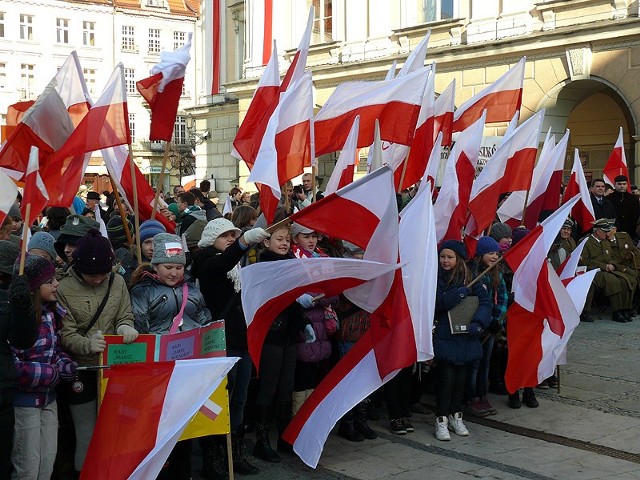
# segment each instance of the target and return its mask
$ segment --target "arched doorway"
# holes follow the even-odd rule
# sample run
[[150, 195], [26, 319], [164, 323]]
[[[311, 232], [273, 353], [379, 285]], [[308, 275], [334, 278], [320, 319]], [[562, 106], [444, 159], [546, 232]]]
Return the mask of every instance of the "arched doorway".
[[565, 166], [565, 173], [568, 178], [572, 165], [574, 148], [578, 148], [587, 180], [602, 177], [602, 170], [606, 163], [618, 137], [620, 127], [622, 127], [627, 162], [629, 167], [631, 182], [636, 184], [635, 165], [635, 121], [627, 102], [613, 85], [600, 78], [592, 77], [588, 80], [566, 81], [558, 85], [548, 93], [537, 109], [547, 108], [543, 130], [545, 134], [550, 126], [557, 140], [564, 134], [566, 128], [571, 130]]

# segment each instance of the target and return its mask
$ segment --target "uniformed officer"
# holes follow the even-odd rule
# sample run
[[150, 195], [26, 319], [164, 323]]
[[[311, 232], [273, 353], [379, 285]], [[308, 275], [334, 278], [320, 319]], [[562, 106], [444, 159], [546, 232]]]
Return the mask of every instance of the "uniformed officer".
[[[607, 232], [607, 239], [611, 245], [612, 249], [612, 259], [613, 263], [616, 267], [615, 273], [626, 279], [632, 294], [632, 302], [638, 287], [639, 276], [638, 269], [640, 258], [640, 251], [635, 245], [630, 235], [626, 232], [618, 231], [615, 225], [615, 219], [607, 219], [612, 227], [611, 231]], [[627, 316], [633, 318], [635, 311], [630, 307], [626, 312]]]
[[594, 321], [589, 315], [594, 293], [596, 288], [600, 289], [609, 300], [612, 310], [612, 319], [617, 322], [623, 323], [631, 320], [626, 312], [632, 308], [632, 299], [633, 291], [629, 284], [629, 280], [621, 270], [620, 266], [616, 267], [611, 244], [607, 239], [607, 232], [611, 231], [613, 227], [606, 218], [593, 221], [593, 232], [589, 236], [581, 255], [580, 264], [586, 266], [588, 270], [601, 269], [596, 275], [587, 297], [581, 320], [587, 322]]

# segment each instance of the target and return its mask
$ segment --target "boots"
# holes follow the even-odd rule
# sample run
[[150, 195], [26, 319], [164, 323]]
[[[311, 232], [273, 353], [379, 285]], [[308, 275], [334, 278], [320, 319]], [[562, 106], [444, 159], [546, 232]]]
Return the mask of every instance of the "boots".
[[377, 438], [376, 432], [372, 430], [369, 426], [367, 422], [367, 400], [359, 403], [354, 409], [353, 421], [353, 425], [356, 431], [363, 435], [367, 439], [373, 439]]
[[248, 462], [245, 456], [245, 447], [243, 435], [242, 436], [241, 429], [239, 432], [232, 436], [232, 444], [233, 462], [234, 472], [244, 475], [253, 475], [258, 474], [260, 470], [255, 466]]
[[293, 393], [292, 414], [295, 415], [298, 411], [307, 398], [306, 391], [294, 391]]
[[539, 404], [535, 396], [535, 394], [532, 388], [527, 386], [524, 390], [522, 399], [522, 403], [524, 403], [527, 407], [532, 408], [536, 408], [540, 405]]
[[213, 436], [208, 436], [200, 438], [200, 445], [202, 452], [202, 456], [203, 466], [200, 475], [201, 478], [207, 480], [224, 480], [228, 479], [228, 471], [226, 463], [226, 456], [224, 448], [217, 438]]
[[291, 444], [282, 439], [282, 435], [289, 424], [292, 416], [292, 402], [280, 402], [276, 404], [276, 420], [278, 432], [277, 450], [280, 452], [293, 453], [293, 448]]
[[338, 433], [339, 436], [349, 441], [355, 442], [359, 442], [364, 440], [364, 436], [360, 432], [355, 429], [354, 422], [354, 412], [355, 411], [351, 410], [345, 414], [340, 421]]
[[256, 444], [253, 451], [253, 455], [261, 459], [271, 463], [279, 463], [281, 460], [277, 453], [271, 447], [269, 439], [269, 426], [268, 419], [269, 407], [265, 406], [255, 405], [256, 417], [256, 422], [255, 426], [256, 436]]
[[512, 394], [509, 394], [508, 399], [508, 404], [510, 408], [516, 409], [521, 408], [522, 404], [520, 398], [519, 391], [517, 391]]

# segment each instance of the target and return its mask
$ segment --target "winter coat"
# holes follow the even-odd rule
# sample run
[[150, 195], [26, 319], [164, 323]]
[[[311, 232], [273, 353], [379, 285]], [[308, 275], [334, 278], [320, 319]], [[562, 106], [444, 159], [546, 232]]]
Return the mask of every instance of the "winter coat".
[[[183, 287], [184, 281], [173, 287], [168, 286], [159, 281], [156, 275], [145, 273], [142, 279], [132, 287], [130, 293], [132, 309], [135, 320], [135, 328], [140, 333], [166, 334], [170, 331], [174, 318], [179, 312], [182, 306], [183, 298]], [[182, 324], [178, 330], [185, 331], [205, 325], [211, 322], [211, 314], [207, 308], [203, 296], [193, 283], [187, 283], [188, 289], [187, 302], [183, 313]]]
[[197, 206], [190, 206], [187, 213], [186, 209], [183, 215], [182, 220], [180, 224], [178, 236], [182, 236], [193, 223], [197, 220], [201, 220], [207, 223], [207, 216], [206, 211]]
[[49, 310], [46, 306], [42, 306], [41, 322], [38, 328], [37, 338], [33, 346], [26, 349], [20, 349], [12, 347], [17, 374], [16, 380], [17, 384], [14, 400], [14, 405], [24, 407], [37, 407], [41, 408], [53, 402], [56, 398], [56, 386], [61, 379], [69, 381], [73, 379], [76, 371], [76, 364], [62, 349], [59, 336], [60, 320], [66, 313], [63, 307], [53, 303], [54, 311]]
[[105, 335], [114, 335], [120, 325], [134, 326], [134, 318], [131, 308], [130, 297], [124, 280], [122, 276], [115, 274], [109, 297], [103, 310], [98, 319], [89, 331], [85, 331], [107, 292], [109, 279], [104, 280], [99, 286], [94, 287], [85, 282], [74, 268], [70, 268], [65, 276], [61, 279], [57, 292], [58, 302], [68, 311], [62, 322], [62, 329], [61, 333], [62, 345], [81, 366], [98, 365], [99, 354], [90, 352], [90, 337], [99, 330]]
[[331, 354], [331, 344], [325, 324], [325, 309], [336, 305], [339, 299], [336, 295], [335, 297], [323, 298], [317, 301], [314, 307], [303, 310], [303, 321], [312, 325], [314, 331], [316, 336], [316, 341], [307, 344], [304, 339], [304, 335], [300, 333], [297, 349], [297, 358], [302, 361], [311, 363], [315, 363], [328, 358]]
[[[451, 283], [447, 283], [452, 273], [445, 271], [439, 266], [434, 322], [435, 328], [433, 339], [434, 353], [434, 360], [460, 365], [474, 361], [482, 357], [482, 345], [479, 337], [466, 333], [452, 335], [448, 319], [448, 312], [463, 300], [457, 290], [465, 285], [462, 280], [454, 279]], [[482, 329], [486, 329], [490, 324], [492, 316], [492, 302], [486, 290], [481, 282], [476, 282], [471, 288], [471, 295], [479, 297], [479, 305], [472, 319], [472, 326], [475, 322], [480, 325]]]
[[[211, 246], [203, 248], [194, 253], [191, 274], [198, 282], [207, 307], [211, 313], [213, 320], [222, 319], [223, 312], [226, 308], [228, 312], [224, 315], [226, 344], [227, 348], [247, 350], [247, 328], [240, 300], [240, 292], [235, 292], [233, 281], [226, 274], [236, 266], [245, 253], [238, 239], [223, 252]], [[229, 302], [232, 306], [227, 309]]]

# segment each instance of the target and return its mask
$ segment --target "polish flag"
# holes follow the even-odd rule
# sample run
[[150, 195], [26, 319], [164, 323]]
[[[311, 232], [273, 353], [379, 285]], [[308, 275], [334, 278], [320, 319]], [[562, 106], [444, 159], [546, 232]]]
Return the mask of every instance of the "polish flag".
[[477, 163], [484, 125], [485, 116], [483, 115], [474, 123], [461, 133], [451, 151], [446, 164], [441, 188], [434, 206], [434, 213], [437, 243], [449, 239], [462, 240], [462, 227], [467, 223], [467, 210]]
[[442, 142], [443, 136], [442, 132], [439, 132], [432, 150], [419, 188], [419, 192], [428, 187], [432, 195], [435, 189], [435, 183], [438, 172], [440, 166], [442, 150]]
[[397, 76], [398, 77], [404, 76], [414, 71], [424, 67], [431, 30], [429, 28], [425, 36], [418, 45], [408, 56]]
[[512, 119], [516, 111], [519, 111], [522, 101], [522, 95], [526, 57], [523, 57], [516, 65], [489, 86], [465, 102], [455, 111], [453, 123], [453, 131], [458, 132], [463, 130], [480, 117], [483, 111], [487, 110], [486, 123], [507, 122]]
[[321, 155], [338, 150], [343, 146], [355, 116], [360, 115], [361, 126], [358, 141], [358, 149], [372, 144], [375, 119], [380, 120], [381, 140], [410, 146], [413, 137], [427, 81], [430, 68], [422, 68], [411, 73], [388, 81], [372, 82], [345, 82], [338, 85], [316, 116], [315, 127], [316, 155]]
[[394, 60], [385, 77], [385, 80], [392, 80], [394, 77], [395, 79], [397, 64], [397, 60]]
[[[309, 12], [306, 28], [301, 38], [298, 48], [281, 84], [279, 74], [277, 55], [275, 44], [269, 61], [244, 120], [235, 137], [231, 154], [236, 158], [244, 160], [251, 170], [256, 160], [268, 123], [280, 100], [280, 94], [286, 91], [289, 87], [303, 78], [308, 54], [313, 23], [313, 6]], [[279, 85], [279, 89], [275, 92], [272, 87]], [[251, 105], [257, 100], [255, 107]]]
[[4, 142], [12, 135], [15, 130], [15, 128], [20, 122], [25, 112], [36, 102], [33, 100], [29, 100], [16, 103], [8, 106], [5, 118], [5, 125], [0, 126], [1, 132], [0, 141]]
[[9, 210], [14, 204], [16, 200], [18, 192], [16, 184], [9, 176], [2, 172], [0, 172], [0, 225], [4, 222]]
[[292, 85], [281, 97], [279, 103], [269, 121], [253, 168], [247, 181], [261, 184], [260, 205], [268, 224], [272, 223], [274, 214], [281, 197], [280, 186], [289, 180], [303, 173], [304, 167], [309, 167], [314, 156], [313, 141], [313, 98], [311, 73], [307, 72], [300, 81]]
[[513, 284], [514, 302], [509, 308], [507, 319], [509, 356], [505, 378], [508, 391], [513, 392], [519, 388], [535, 386], [553, 374], [559, 359], [573, 331], [579, 322], [579, 315], [564, 285], [547, 260], [547, 253], [558, 234], [571, 209], [578, 202], [578, 197], [574, 197], [538, 226], [522, 241], [506, 253], [504, 258], [514, 272]]
[[[613, 186], [615, 185], [615, 176], [623, 175], [629, 178], [627, 163], [624, 149], [623, 132], [622, 126], [619, 130], [619, 135], [613, 150], [603, 170], [603, 180]], [[631, 182], [627, 181], [627, 191], [631, 192]]]
[[111, 366], [109, 380], [80, 478], [96, 480], [119, 479], [145, 479], [156, 478], [173, 448], [193, 416], [198, 412], [222, 381], [238, 359], [234, 357], [218, 357], [204, 359], [180, 360], [173, 362], [137, 363]]
[[186, 68], [191, 58], [190, 53], [192, 37], [190, 32], [187, 42], [183, 46], [172, 52], [161, 51], [160, 56], [160, 62], [152, 67], [150, 72], [152, 76], [136, 82], [136, 87], [138, 91], [147, 102], [151, 110], [151, 122], [149, 140], [154, 141], [158, 140], [171, 141], [173, 135], [179, 102], [182, 92]]
[[273, 0], [264, 0], [251, 2], [246, 6], [252, 22], [256, 26], [255, 33], [263, 32], [262, 40], [258, 37], [253, 39], [250, 55], [251, 59], [260, 60], [262, 65], [267, 64], [272, 53], [271, 49], [273, 38]]
[[569, 256], [563, 265], [560, 266], [558, 273], [560, 278], [566, 286], [568, 280], [573, 279], [576, 275], [576, 271], [578, 267], [580, 260], [581, 255], [587, 240], [588, 240], [588, 235], [579, 243], [574, 251], [570, 252]]
[[[118, 145], [131, 143], [124, 75], [124, 69], [121, 63], [115, 68], [102, 94], [98, 100], [69, 137], [62, 147], [54, 153], [50, 160], [42, 170], [42, 176], [50, 196], [50, 205], [57, 205], [62, 206], [71, 204], [80, 184], [89, 154], [94, 151]], [[64, 174], [65, 181], [61, 182]]]
[[565, 204], [570, 199], [579, 194], [580, 199], [571, 212], [571, 216], [578, 224], [581, 228], [583, 232], [590, 230], [595, 219], [595, 215], [591, 201], [590, 194], [584, 174], [579, 156], [579, 152], [577, 148], [574, 151], [574, 161], [570, 177], [565, 189], [562, 203]]
[[359, 128], [359, 123], [360, 117], [356, 116], [346, 141], [341, 151], [333, 171], [326, 185], [324, 192], [324, 197], [353, 182], [355, 169], [358, 159], [357, 139]]
[[466, 230], [469, 235], [476, 236], [490, 226], [494, 219], [500, 194], [508, 192], [530, 189], [538, 145], [538, 138], [544, 117], [544, 108], [519, 126], [497, 149], [473, 183], [469, 204], [470, 218]]
[[[369, 148], [367, 159], [367, 174], [379, 169], [386, 164], [383, 157], [384, 148], [389, 148], [390, 144], [387, 142], [382, 142], [381, 138], [379, 121], [376, 118], [374, 126], [374, 139], [373, 143]], [[391, 165], [388, 164], [392, 169]]]
[[434, 136], [441, 132], [443, 133], [442, 145], [447, 146], [451, 146], [452, 142], [454, 108], [455, 88], [456, 82], [455, 78], [438, 97], [434, 102]]
[[[39, 155], [37, 147], [32, 145], [27, 169], [23, 194], [23, 198], [21, 204], [21, 211], [22, 217], [26, 226], [31, 226], [41, 213], [48, 203], [49, 197], [47, 190], [43, 182], [39, 172]], [[31, 205], [29, 217], [27, 219], [26, 209], [27, 205]]]
[[527, 201], [525, 215], [524, 226], [531, 231], [539, 221], [543, 211], [554, 211], [559, 207], [562, 175], [569, 136], [568, 130], [557, 145], [549, 130], [533, 173], [532, 181], [528, 197], [526, 191], [520, 191], [512, 192], [498, 210], [498, 214], [501, 220], [514, 228], [521, 224], [524, 203], [526, 197]]

